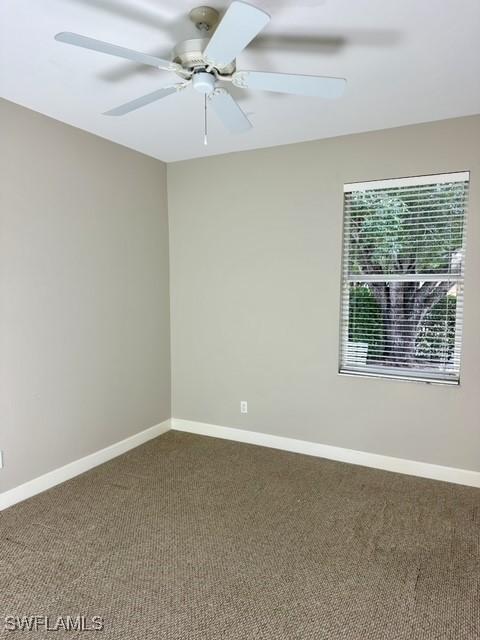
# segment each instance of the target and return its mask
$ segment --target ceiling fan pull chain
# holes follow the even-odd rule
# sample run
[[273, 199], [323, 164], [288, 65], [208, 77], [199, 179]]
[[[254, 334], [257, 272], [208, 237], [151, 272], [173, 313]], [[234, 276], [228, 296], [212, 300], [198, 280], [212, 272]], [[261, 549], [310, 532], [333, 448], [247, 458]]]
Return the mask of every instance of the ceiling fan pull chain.
[[206, 146], [208, 145], [207, 130], [207, 95], [205, 92], [204, 97], [204, 145]]

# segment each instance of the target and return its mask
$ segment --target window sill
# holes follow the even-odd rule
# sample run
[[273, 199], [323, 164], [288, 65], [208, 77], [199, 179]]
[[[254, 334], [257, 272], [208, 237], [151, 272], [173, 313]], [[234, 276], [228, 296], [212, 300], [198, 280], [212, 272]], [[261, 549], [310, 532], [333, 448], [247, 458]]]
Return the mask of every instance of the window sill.
[[347, 369], [340, 369], [338, 373], [343, 376], [362, 378], [376, 378], [396, 380], [408, 382], [418, 382], [426, 384], [444, 385], [454, 387], [460, 387], [460, 380], [454, 379], [428, 378], [419, 376], [395, 374], [394, 373], [375, 371], [358, 371]]

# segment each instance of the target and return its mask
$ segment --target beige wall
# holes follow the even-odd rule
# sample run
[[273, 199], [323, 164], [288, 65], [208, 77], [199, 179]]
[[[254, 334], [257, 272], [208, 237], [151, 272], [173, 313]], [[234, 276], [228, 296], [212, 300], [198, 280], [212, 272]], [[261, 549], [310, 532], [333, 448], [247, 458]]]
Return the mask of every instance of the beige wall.
[[[405, 458], [480, 470], [480, 215], [480, 116], [173, 164], [168, 167], [170, 225], [173, 413], [177, 417], [276, 434]], [[6, 465], [0, 472], [1, 492], [156, 424], [170, 417], [169, 268], [165, 164], [11, 104], [0, 100], [0, 442]], [[472, 170], [466, 271], [464, 355], [461, 387], [345, 377], [337, 375], [343, 182], [466, 169]], [[249, 401], [249, 415], [239, 415], [239, 400]]]
[[[417, 460], [480, 471], [480, 117], [472, 117], [168, 165], [171, 271], [173, 416]], [[471, 184], [465, 294], [465, 321], [462, 381], [460, 388], [400, 381], [354, 378], [337, 375], [338, 359], [343, 182], [348, 182], [461, 170], [471, 169]], [[239, 400], [249, 401], [249, 415], [239, 415]]]
[[0, 472], [1, 492], [158, 423], [170, 416], [170, 379], [168, 274], [168, 229], [166, 195], [166, 169], [164, 164], [12, 104], [0, 100], [0, 449], [4, 450], [5, 466]]

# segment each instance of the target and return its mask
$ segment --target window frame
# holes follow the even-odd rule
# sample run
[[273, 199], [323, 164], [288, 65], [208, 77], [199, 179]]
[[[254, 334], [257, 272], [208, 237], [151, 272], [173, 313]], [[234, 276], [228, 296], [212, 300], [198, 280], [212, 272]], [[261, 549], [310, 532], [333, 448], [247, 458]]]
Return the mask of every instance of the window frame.
[[[464, 302], [466, 248], [467, 242], [467, 226], [470, 190], [470, 169], [436, 174], [425, 174], [414, 176], [391, 178], [344, 183], [342, 205], [342, 246], [341, 255], [339, 333], [338, 366], [338, 374], [342, 376], [361, 378], [374, 378], [398, 380], [408, 382], [421, 382], [425, 384], [438, 384], [456, 387], [460, 387], [463, 351], [464, 317], [458, 322], [459, 313], [463, 314]], [[441, 274], [415, 274], [414, 278], [389, 274], [380, 274], [385, 277], [370, 278], [364, 275], [356, 279], [349, 276], [348, 269], [351, 242], [347, 241], [347, 223], [346, 194], [355, 191], [372, 191], [398, 187], [432, 185], [453, 182], [466, 182], [466, 189], [463, 214], [462, 247], [463, 252], [461, 273], [455, 275], [456, 285], [461, 291], [459, 298], [461, 302], [456, 308], [455, 337], [454, 346], [455, 358], [458, 358], [458, 372], [450, 377], [444, 371], [437, 373], [429, 372], [424, 375], [415, 375], [415, 371], [422, 371], [418, 369], [412, 369], [410, 374], [406, 368], [365, 366], [365, 368], [344, 367], [345, 328], [346, 326], [348, 344], [348, 325], [350, 309], [349, 290], [351, 282], [366, 282], [374, 280], [382, 282], [395, 281], [411, 282], [442, 281]]]

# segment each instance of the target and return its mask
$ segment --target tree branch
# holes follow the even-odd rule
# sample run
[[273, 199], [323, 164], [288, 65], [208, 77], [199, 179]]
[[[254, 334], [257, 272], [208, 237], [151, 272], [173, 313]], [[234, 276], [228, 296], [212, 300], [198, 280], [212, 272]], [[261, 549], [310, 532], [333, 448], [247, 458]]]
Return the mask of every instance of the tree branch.
[[[425, 291], [422, 297], [417, 299], [415, 303], [415, 310], [414, 312], [417, 323], [421, 322], [429, 310], [443, 298], [455, 283], [455, 281], [443, 281], [438, 284], [434, 283], [428, 283], [429, 287]], [[426, 283], [421, 287], [420, 291], [422, 291], [427, 283]]]
[[450, 289], [455, 283], [455, 281], [444, 281], [440, 283], [428, 297], [425, 302], [429, 308], [433, 307], [436, 303], [440, 301], [442, 297], [446, 295]]
[[378, 282], [371, 282], [367, 284], [369, 288], [383, 312], [386, 312], [388, 308], [388, 292], [386, 283]]

